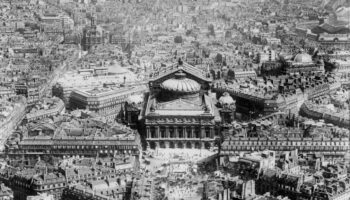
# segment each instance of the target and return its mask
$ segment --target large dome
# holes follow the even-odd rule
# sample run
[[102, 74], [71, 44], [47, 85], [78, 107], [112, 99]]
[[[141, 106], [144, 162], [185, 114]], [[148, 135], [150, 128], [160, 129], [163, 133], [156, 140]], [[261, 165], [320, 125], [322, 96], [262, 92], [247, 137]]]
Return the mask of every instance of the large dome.
[[296, 55], [294, 59], [294, 62], [299, 63], [312, 63], [313, 61], [311, 55], [304, 53], [300, 53]]
[[191, 79], [185, 77], [185, 74], [182, 72], [178, 72], [180, 73], [177, 73], [175, 78], [169, 79], [165, 81], [160, 85], [164, 90], [181, 93], [196, 93], [200, 91], [201, 86], [195, 81]]

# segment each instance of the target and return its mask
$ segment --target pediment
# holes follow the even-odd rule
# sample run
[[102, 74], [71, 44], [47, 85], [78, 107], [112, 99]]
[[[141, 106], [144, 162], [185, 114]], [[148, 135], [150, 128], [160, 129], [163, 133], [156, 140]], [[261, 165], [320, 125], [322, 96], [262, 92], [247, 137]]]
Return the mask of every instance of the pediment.
[[153, 73], [151, 77], [151, 81], [156, 82], [163, 81], [174, 76], [175, 76], [176, 73], [180, 71], [184, 72], [189, 78], [192, 78], [197, 81], [204, 82], [211, 82], [211, 77], [208, 77], [206, 72], [202, 70], [190, 65], [186, 63], [182, 64], [184, 65], [179, 66], [176, 64], [170, 65], [172, 66], [165, 67], [161, 69], [157, 72]]

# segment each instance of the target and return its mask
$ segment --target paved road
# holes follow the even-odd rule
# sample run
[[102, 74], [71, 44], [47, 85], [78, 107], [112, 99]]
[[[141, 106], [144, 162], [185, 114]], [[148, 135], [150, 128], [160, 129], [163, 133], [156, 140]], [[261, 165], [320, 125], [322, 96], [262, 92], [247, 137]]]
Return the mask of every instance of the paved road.
[[61, 65], [56, 69], [47, 85], [44, 89], [43, 93], [43, 96], [51, 96], [52, 88], [52, 87], [58, 80], [72, 65], [76, 65], [79, 59], [78, 54], [79, 54], [79, 50], [77, 49], [75, 49], [73, 54], [70, 56], [69, 56], [67, 60], [63, 61]]

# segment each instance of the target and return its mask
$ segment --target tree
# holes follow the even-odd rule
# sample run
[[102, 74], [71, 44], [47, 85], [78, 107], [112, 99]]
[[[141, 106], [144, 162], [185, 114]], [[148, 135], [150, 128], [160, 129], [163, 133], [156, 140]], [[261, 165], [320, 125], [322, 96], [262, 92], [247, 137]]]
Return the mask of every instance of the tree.
[[26, 31], [25, 30], [24, 28], [17, 28], [19, 29], [15, 30], [21, 34], [22, 34]]
[[209, 30], [208, 36], [214, 36], [215, 38], [215, 32], [213, 23], [212, 25], [211, 23], [208, 27], [208, 32]]
[[174, 42], [177, 43], [182, 43], [183, 41], [183, 40], [181, 36], [177, 36], [174, 38]]
[[303, 39], [302, 38], [299, 42], [299, 43], [302, 47], [303, 49], [304, 47], [306, 43], [307, 42]]
[[233, 24], [233, 29], [237, 29], [238, 27], [236, 23]]
[[215, 59], [217, 63], [222, 63], [223, 59], [223, 57], [219, 52], [216, 56], [216, 59]]
[[228, 75], [228, 79], [233, 79], [235, 76], [234, 71], [230, 69], [228, 72], [227, 77]]
[[200, 47], [200, 43], [197, 41], [192, 41], [191, 43], [198, 49]]
[[192, 22], [196, 24], [197, 22], [197, 18], [194, 16], [192, 16]]
[[203, 49], [203, 55], [205, 58], [209, 58], [210, 54], [210, 50], [208, 49]]
[[188, 36], [192, 34], [192, 30], [190, 29], [186, 31], [186, 36]]
[[231, 31], [226, 31], [225, 36], [225, 38], [231, 38], [232, 36], [232, 35]]

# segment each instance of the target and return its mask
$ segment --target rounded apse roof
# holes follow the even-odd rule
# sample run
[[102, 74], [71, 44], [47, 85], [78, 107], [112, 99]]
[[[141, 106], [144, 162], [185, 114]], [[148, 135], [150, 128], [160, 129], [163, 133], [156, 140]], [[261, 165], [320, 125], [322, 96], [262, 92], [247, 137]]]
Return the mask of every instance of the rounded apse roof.
[[183, 93], [194, 93], [199, 92], [201, 88], [200, 84], [193, 80], [188, 78], [186, 78], [184, 73], [180, 72], [181, 73], [177, 73], [175, 78], [173, 78], [166, 80], [160, 85], [162, 89], [169, 91]]
[[312, 63], [313, 61], [311, 55], [304, 53], [300, 53], [296, 55], [294, 59], [294, 62], [299, 63]]
[[230, 105], [235, 103], [235, 102], [231, 96], [230, 97], [229, 93], [225, 92], [221, 98], [220, 96], [219, 102], [220, 104], [225, 105], [225, 104]]

